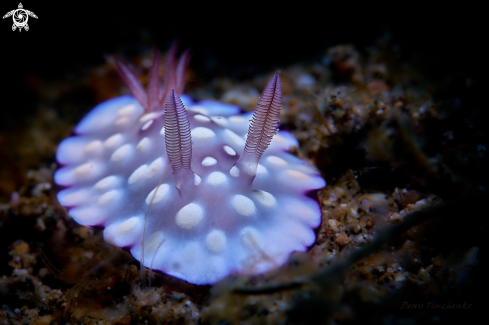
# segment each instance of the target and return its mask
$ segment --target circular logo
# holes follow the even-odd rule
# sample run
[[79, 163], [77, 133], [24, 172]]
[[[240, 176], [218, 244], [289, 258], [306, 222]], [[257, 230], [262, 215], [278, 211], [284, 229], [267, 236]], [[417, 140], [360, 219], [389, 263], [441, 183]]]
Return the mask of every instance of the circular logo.
[[16, 26], [21, 28], [25, 26], [26, 25], [28, 20], [28, 16], [25, 10], [21, 9], [16, 9], [13, 15], [13, 19], [14, 23]]

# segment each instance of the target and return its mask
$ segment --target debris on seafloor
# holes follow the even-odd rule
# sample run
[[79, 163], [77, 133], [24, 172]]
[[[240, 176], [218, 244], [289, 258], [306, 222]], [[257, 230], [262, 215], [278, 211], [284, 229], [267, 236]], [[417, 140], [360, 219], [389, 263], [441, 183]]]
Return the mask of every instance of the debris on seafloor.
[[[448, 316], [434, 308], [414, 309], [413, 304], [428, 306], [428, 302], [472, 305], [471, 296], [478, 258], [478, 236], [470, 236], [480, 225], [475, 212], [487, 196], [474, 181], [454, 173], [459, 155], [480, 162], [477, 149], [454, 147], [443, 135], [451, 130], [427, 130], [425, 126], [434, 124], [444, 112], [432, 101], [430, 94], [412, 86], [403, 70], [383, 60], [388, 54], [374, 50], [364, 59], [351, 45], [340, 45], [330, 49], [324, 61], [308, 65], [296, 65], [282, 70], [284, 97], [280, 123], [299, 140], [300, 148], [291, 148], [291, 153], [316, 165], [329, 184], [320, 194], [322, 220], [315, 243], [307, 253], [293, 253], [285, 266], [257, 276], [231, 275], [213, 286], [196, 286], [172, 277], [148, 271], [142, 284], [138, 264], [127, 252], [104, 243], [101, 231], [78, 226], [56, 200], [52, 177], [56, 168], [53, 155], [60, 140], [68, 135], [82, 113], [67, 113], [79, 105], [66, 99], [89, 88], [98, 101], [118, 95], [121, 84], [110, 91], [102, 87], [109, 79], [117, 84], [111, 65], [96, 68], [72, 89], [64, 88], [64, 79], [38, 90], [40, 98], [58, 98], [60, 110], [46, 104], [16, 138], [24, 145], [13, 147], [18, 152], [7, 151], [3, 142], [15, 136], [7, 133], [0, 138], [1, 168], [12, 171], [0, 182], [0, 239], [5, 259], [0, 266], [0, 324], [86, 324], [243, 323], [351, 323], [378, 324], [392, 319], [412, 323], [435, 323]], [[259, 76], [236, 89], [232, 80], [217, 77], [212, 83], [191, 85], [190, 94], [220, 93], [225, 101], [245, 106], [245, 111], [254, 108], [256, 91], [264, 85], [266, 77]], [[424, 152], [427, 141], [432, 142], [429, 156]], [[428, 138], [430, 132], [442, 132], [435, 137]], [[145, 61], [148, 55], [136, 60]]]

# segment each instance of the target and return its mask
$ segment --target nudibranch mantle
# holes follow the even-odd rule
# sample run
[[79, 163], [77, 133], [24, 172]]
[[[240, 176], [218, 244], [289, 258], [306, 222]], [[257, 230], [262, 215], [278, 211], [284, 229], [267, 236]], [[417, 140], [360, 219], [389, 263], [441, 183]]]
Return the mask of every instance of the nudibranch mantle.
[[55, 182], [65, 188], [58, 193], [58, 201], [68, 208], [70, 215], [81, 225], [103, 227], [106, 242], [127, 249], [148, 268], [155, 269], [195, 284], [212, 284], [234, 272], [248, 274], [258, 274], [282, 265], [293, 251], [304, 251], [315, 242], [315, 229], [321, 224], [320, 204], [309, 195], [325, 186], [325, 182], [312, 165], [288, 153], [288, 149], [299, 144], [287, 131], [276, 131], [282, 96], [279, 74], [274, 75], [263, 92], [254, 117], [249, 113], [242, 114], [239, 107], [210, 100], [194, 101], [183, 93], [183, 77], [188, 59], [186, 51], [177, 65], [173, 48], [167, 59], [164, 83], [160, 86], [158, 74], [159, 57], [156, 51], [147, 92], [142, 87], [137, 79], [122, 62], [117, 61], [119, 71], [133, 94], [112, 99], [98, 105], [76, 126], [73, 136], [66, 139], [58, 146], [57, 159], [61, 167], [55, 174]]

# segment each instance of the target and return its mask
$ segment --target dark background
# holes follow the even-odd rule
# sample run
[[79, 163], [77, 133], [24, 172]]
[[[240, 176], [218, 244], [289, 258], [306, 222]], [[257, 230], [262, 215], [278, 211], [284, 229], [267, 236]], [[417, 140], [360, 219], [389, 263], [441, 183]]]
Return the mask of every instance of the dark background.
[[[153, 42], [164, 52], [176, 39], [180, 40], [180, 49], [191, 47], [193, 55], [191, 65], [199, 78], [209, 78], [221, 74], [240, 79], [250, 78], [257, 74], [292, 63], [311, 61], [319, 62], [328, 47], [338, 44], [351, 43], [363, 54], [381, 38], [389, 37], [397, 59], [423, 71], [425, 77], [443, 86], [440, 96], [455, 96], [472, 101], [476, 90], [480, 85], [486, 67], [482, 47], [485, 41], [481, 9], [458, 6], [429, 7], [405, 2], [369, 3], [360, 7], [353, 3], [315, 2], [295, 2], [293, 6], [282, 4], [272, 8], [246, 2], [235, 2], [224, 5], [202, 2], [196, 6], [189, 3], [149, 2], [137, 1], [130, 4], [98, 2], [57, 2], [23, 1], [24, 8], [33, 11], [39, 18], [29, 18], [30, 31], [12, 32], [12, 18], [0, 19], [1, 57], [2, 66], [1, 83], [2, 103], [0, 125], [5, 127], [7, 117], [10, 125], [13, 116], [18, 119], [34, 110], [37, 100], [26, 85], [26, 78], [35, 74], [42, 80], [50, 80], [103, 62], [105, 54], [119, 53], [130, 56], [141, 52], [141, 47], [150, 47]], [[1, 16], [18, 6], [18, 0], [1, 2]]]
[[[330, 2], [324, 3], [300, 1], [290, 5], [282, 4], [272, 8], [245, 2], [236, 2], [225, 5], [201, 2], [197, 5], [189, 3], [161, 2], [151, 3], [140, 1], [129, 4], [88, 1], [80, 2], [55, 2], [23, 1], [24, 8], [35, 13], [39, 18], [29, 18], [29, 31], [12, 31], [12, 17], [0, 20], [0, 28], [2, 72], [0, 76], [0, 134], [12, 134], [26, 127], [41, 107], [54, 107], [61, 118], [66, 118], [70, 112], [77, 111], [69, 117], [69, 123], [75, 123], [97, 103], [93, 93], [76, 92], [77, 97], [65, 99], [71, 106], [53, 100], [49, 103], [49, 93], [60, 89], [60, 79], [64, 88], [75, 87], [79, 79], [88, 76], [93, 67], [104, 64], [107, 54], [117, 54], [127, 59], [150, 51], [153, 43], [164, 53], [176, 40], [180, 42], [179, 50], [190, 48], [192, 55], [190, 65], [196, 79], [204, 83], [219, 75], [243, 81], [291, 64], [320, 63], [325, 56], [328, 48], [340, 44], [352, 44], [365, 60], [372, 49], [383, 55], [382, 59], [401, 68], [391, 70], [391, 86], [410, 78], [405, 72], [412, 70], [417, 81], [409, 80], [406, 85], [424, 90], [431, 94], [439, 112], [448, 112], [450, 119], [442, 121], [441, 131], [431, 130], [438, 136], [451, 129], [456, 133], [454, 145], [476, 147], [480, 144], [489, 146], [485, 133], [477, 131], [487, 129], [487, 111], [483, 96], [487, 89], [485, 83], [487, 67], [485, 46], [487, 35], [481, 8], [465, 6], [431, 6], [400, 2], [355, 4]], [[481, 175], [466, 163], [463, 170], [469, 177], [489, 186], [488, 174]], [[17, 0], [1, 2], [0, 16], [18, 7]], [[438, 149], [435, 145], [430, 155], [434, 155]]]
[[[129, 4], [117, 3], [78, 2], [49, 3], [30, 0], [22, 1], [24, 8], [34, 12], [39, 18], [29, 18], [30, 31], [12, 32], [12, 17], [0, 20], [0, 56], [1, 60], [0, 87], [0, 133], [13, 132], [34, 117], [40, 106], [40, 96], [32, 87], [33, 76], [42, 83], [62, 78], [70, 74], [79, 74], [104, 61], [104, 55], [115, 53], [130, 57], [150, 48], [154, 42], [163, 52], [176, 40], [180, 40], [180, 49], [192, 48], [191, 67], [198, 78], [211, 78], [220, 75], [243, 80], [294, 63], [320, 62], [329, 47], [339, 44], [353, 44], [365, 58], [369, 49], [378, 45], [380, 39], [389, 39], [389, 48], [385, 49], [399, 64], [421, 72], [432, 92], [435, 103], [457, 103], [456, 116], [450, 123], [461, 123], [456, 141], [467, 145], [489, 144], [475, 129], [486, 129], [487, 105], [482, 97], [486, 92], [487, 51], [483, 50], [487, 42], [487, 28], [482, 9], [465, 5], [430, 7], [409, 2], [367, 3], [360, 8], [353, 3], [314, 2], [294, 1], [293, 6], [281, 4], [272, 9], [245, 2], [234, 2], [221, 5], [200, 2], [198, 6], [188, 3], [147, 2], [139, 1]], [[5, 0], [0, 5], [0, 15], [17, 8], [19, 0]], [[464, 123], [465, 116], [470, 117], [470, 123]], [[474, 179], [480, 176], [471, 173]]]

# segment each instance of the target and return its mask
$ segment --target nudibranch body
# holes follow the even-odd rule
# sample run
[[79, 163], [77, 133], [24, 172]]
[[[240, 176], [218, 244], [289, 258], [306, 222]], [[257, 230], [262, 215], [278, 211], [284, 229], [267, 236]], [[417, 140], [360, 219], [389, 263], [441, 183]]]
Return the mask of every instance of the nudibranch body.
[[62, 166], [55, 174], [56, 183], [66, 188], [58, 193], [58, 201], [68, 208], [71, 216], [82, 225], [104, 227], [104, 239], [114, 245], [128, 249], [145, 266], [197, 284], [211, 284], [234, 272], [256, 274], [272, 269], [284, 263], [292, 251], [304, 251], [315, 242], [315, 230], [321, 223], [321, 213], [318, 202], [309, 195], [326, 185], [314, 166], [288, 153], [288, 149], [299, 144], [289, 132], [277, 130], [282, 94], [279, 74], [275, 73], [264, 90], [253, 116], [249, 113], [241, 114], [239, 107], [210, 100], [194, 101], [182, 93], [188, 56], [186, 52], [176, 61], [174, 47], [168, 55], [163, 86], [158, 77], [159, 56], [156, 51], [147, 91], [123, 63], [116, 59], [119, 72], [133, 94], [112, 99], [98, 105], [76, 126], [73, 136], [63, 141], [58, 148], [57, 159]]

